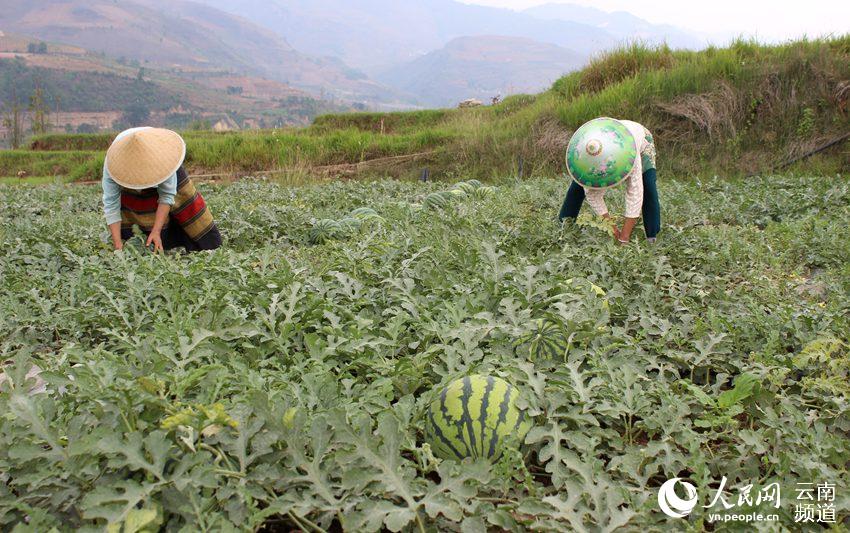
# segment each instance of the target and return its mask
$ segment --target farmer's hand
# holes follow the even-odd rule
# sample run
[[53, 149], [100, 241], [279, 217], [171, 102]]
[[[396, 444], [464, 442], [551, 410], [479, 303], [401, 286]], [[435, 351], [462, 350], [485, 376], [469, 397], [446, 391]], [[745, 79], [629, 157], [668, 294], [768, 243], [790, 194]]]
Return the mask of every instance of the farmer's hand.
[[636, 224], [638, 220], [637, 218], [626, 218], [623, 227], [621, 231], [619, 231], [618, 240], [619, 242], [624, 244], [629, 242], [633, 231]]
[[163, 252], [164, 250], [162, 242], [161, 233], [158, 231], [152, 231], [149, 236], [146, 243], [146, 247], [150, 248], [153, 243], [155, 253], [156, 252]]
[[123, 241], [121, 237], [121, 221], [108, 225], [113, 244], [115, 250], [123, 250]]

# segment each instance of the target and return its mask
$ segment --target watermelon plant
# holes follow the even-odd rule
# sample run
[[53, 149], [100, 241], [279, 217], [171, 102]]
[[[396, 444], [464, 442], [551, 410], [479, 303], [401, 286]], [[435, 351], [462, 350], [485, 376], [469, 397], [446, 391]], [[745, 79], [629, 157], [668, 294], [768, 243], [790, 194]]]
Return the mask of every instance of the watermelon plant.
[[[663, 179], [664, 230], [658, 243], [617, 246], [599, 221], [561, 224], [555, 219], [568, 183], [561, 179], [507, 180], [479, 196], [484, 184], [458, 185], [388, 181], [331, 183], [294, 189], [254, 179], [201, 188], [227, 242], [215, 254], [155, 255], [140, 247], [116, 253], [99, 239], [104, 231], [97, 187], [0, 187], [0, 529], [20, 531], [552, 531], [801, 529], [795, 518], [796, 483], [834, 484], [836, 531], [847, 526], [850, 491], [850, 336], [850, 183], [846, 177], [773, 176], [740, 180]], [[710, 521], [712, 497], [725, 478], [725, 500], [736, 505], [741, 488], [781, 485], [781, 505], [757, 511], [777, 514], [777, 521], [756, 526]], [[659, 510], [658, 490], [672, 478], [686, 479], [697, 489], [698, 503], [687, 518], [671, 518]], [[439, 392], [470, 379], [469, 394], [452, 392], [449, 417], [431, 426], [429, 415]], [[447, 453], [433, 440], [437, 426], [457, 447], [470, 445], [477, 453]], [[491, 411], [503, 383], [511, 384], [514, 409]], [[464, 405], [478, 424], [459, 432]], [[506, 432], [514, 412], [529, 426]], [[610, 210], [623, 212], [614, 193]], [[487, 408], [481, 400], [493, 378]]]

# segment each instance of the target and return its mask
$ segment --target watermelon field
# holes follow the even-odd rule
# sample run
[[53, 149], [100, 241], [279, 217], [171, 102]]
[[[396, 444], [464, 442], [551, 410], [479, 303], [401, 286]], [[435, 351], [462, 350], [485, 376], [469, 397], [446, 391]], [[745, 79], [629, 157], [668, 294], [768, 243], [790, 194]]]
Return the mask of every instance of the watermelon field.
[[[99, 188], [66, 185], [0, 187], [0, 531], [670, 531], [845, 529], [850, 517], [850, 179], [838, 176], [768, 176], [747, 179], [659, 179], [665, 227], [656, 245], [645, 244], [641, 229], [632, 244], [618, 247], [601, 221], [585, 216], [562, 227], [555, 219], [568, 184], [562, 179], [501, 180], [487, 185], [354, 180], [290, 188], [260, 179], [200, 186], [227, 242], [216, 253], [152, 255], [139, 247], [113, 252], [104, 242]], [[742, 503], [728, 512], [776, 513], [775, 521], [747, 524], [715, 521], [715, 492], [734, 505], [747, 485], [758, 492], [776, 482], [781, 487], [781, 505]], [[462, 424], [492, 422], [504, 430], [505, 445], [489, 460], [483, 439], [493, 437], [453, 423], [458, 419], [440, 412], [440, 391], [460, 378], [471, 392], [458, 404]], [[799, 522], [796, 486], [807, 483], [834, 485], [834, 522]], [[700, 502], [686, 518], [671, 518], [659, 510], [659, 486], [680, 477], [695, 486]], [[463, 461], [445, 452], [471, 445], [472, 434], [482, 447]]]

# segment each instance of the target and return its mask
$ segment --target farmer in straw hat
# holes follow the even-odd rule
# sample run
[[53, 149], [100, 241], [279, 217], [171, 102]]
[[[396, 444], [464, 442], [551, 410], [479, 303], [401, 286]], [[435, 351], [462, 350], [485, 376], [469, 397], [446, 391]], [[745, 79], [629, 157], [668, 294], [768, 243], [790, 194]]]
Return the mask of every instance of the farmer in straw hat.
[[132, 237], [132, 229], [135, 224], [147, 235], [147, 246], [159, 251], [182, 247], [191, 252], [217, 249], [223, 242], [203, 197], [197, 191], [182, 166], [186, 155], [186, 145], [180, 135], [170, 130], [154, 128], [133, 128], [118, 135], [107, 152], [102, 180], [104, 212], [115, 249], [123, 249], [123, 241]]
[[571, 140], [567, 155], [568, 170], [573, 180], [559, 215], [561, 221], [568, 218], [576, 219], [585, 197], [597, 215], [610, 218], [604, 199], [606, 189], [625, 183], [625, 221], [622, 228], [615, 227], [615, 236], [620, 243], [628, 243], [638, 219], [642, 213], [646, 238], [653, 244], [661, 228], [661, 209], [656, 181], [656, 150], [652, 134], [641, 124], [632, 121], [601, 118], [591, 121], [578, 129]]

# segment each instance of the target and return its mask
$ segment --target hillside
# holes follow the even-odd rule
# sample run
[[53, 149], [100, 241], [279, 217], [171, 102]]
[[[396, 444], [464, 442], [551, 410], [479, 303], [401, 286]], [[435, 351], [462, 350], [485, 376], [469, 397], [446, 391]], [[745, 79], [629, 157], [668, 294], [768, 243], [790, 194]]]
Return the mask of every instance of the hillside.
[[[517, 173], [520, 159], [525, 176], [562, 174], [564, 151], [572, 132], [585, 122], [599, 116], [624, 117], [643, 123], [655, 133], [661, 174], [680, 175], [748, 175], [782, 169], [836, 173], [850, 169], [850, 143], [844, 137], [850, 133], [850, 35], [823, 40], [801, 41], [767, 47], [751, 41], [738, 41], [726, 48], [711, 48], [698, 52], [634, 45], [609, 52], [585, 67], [558, 80], [551, 89], [538, 95], [510, 97], [497, 106], [424, 115], [406, 115], [354, 114], [317, 118], [317, 128], [354, 128], [374, 132], [380, 127], [401, 133], [430, 131], [453, 135], [434, 158], [434, 167], [449, 174], [470, 173], [483, 178]], [[830, 148], [809, 159], [797, 160], [824, 145]]]
[[370, 0], [363, 2], [351, 2], [344, 0], [246, 0], [238, 2], [227, 0], [199, 0], [205, 3], [246, 18], [283, 36], [298, 49], [316, 55], [338, 57], [346, 63], [371, 73], [413, 60], [422, 55], [441, 48], [457, 37], [480, 35], [494, 35], [528, 38], [561, 46], [587, 56], [616, 44], [617, 38], [600, 28], [571, 21], [546, 20], [514, 11], [466, 4], [451, 0]]
[[[559, 79], [552, 88], [536, 96], [512, 96], [498, 105], [468, 110], [448, 110], [390, 114], [368, 113], [320, 116], [312, 127], [284, 134], [266, 133], [189, 140], [190, 166], [193, 170], [256, 173], [278, 169], [304, 177], [364, 174], [416, 178], [426, 166], [435, 178], [463, 175], [487, 178], [517, 174], [520, 160], [524, 175], [556, 175], [563, 172], [563, 155], [572, 131], [586, 121], [599, 116], [623, 117], [641, 122], [653, 131], [658, 145], [660, 176], [741, 175], [768, 173], [778, 169], [822, 174], [845, 172], [850, 165], [850, 145], [843, 138], [850, 130], [850, 35], [838, 38], [765, 46], [742, 40], [725, 49], [710, 48], [701, 52], [672, 51], [667, 48], [635, 46], [614, 51], [593, 61], [588, 67]], [[35, 176], [50, 168], [61, 168], [57, 174], [80, 178], [95, 177], [101, 151], [90, 153], [90, 159], [80, 164], [79, 154], [64, 159], [60, 152], [26, 151], [0, 155], [0, 175], [13, 176], [21, 169]], [[830, 148], [809, 159], [797, 159], [827, 144]], [[100, 146], [104, 149], [110, 139], [103, 137]]]
[[0, 29], [49, 41], [65, 43], [118, 58], [122, 57], [146, 64], [157, 64], [177, 68], [230, 69], [237, 73], [271, 78], [318, 94], [323, 91], [348, 100], [392, 101], [394, 95], [335, 59], [310, 57], [296, 50], [278, 35], [248, 21], [207, 6], [182, 0], [126, 0], [119, 4], [109, 0], [7, 0], [0, 12]]
[[[24, 59], [0, 59], [0, 102], [9, 103], [16, 99], [20, 102], [26, 102], [38, 86], [43, 89], [53, 107], [60, 103], [63, 110], [77, 112], [104, 112], [120, 110], [131, 103], [142, 104], [145, 108], [157, 111], [164, 111], [173, 107], [188, 104], [188, 100], [181, 95], [148, 80], [127, 76], [122, 76], [110, 71], [61, 69], [53, 67], [34, 66]], [[47, 56], [39, 56], [39, 62], [44, 63]], [[53, 55], [53, 61], [60, 60], [61, 56]]]
[[549, 87], [557, 79], [566, 73], [580, 67], [585, 62], [582, 55], [563, 48], [523, 38], [481, 36], [455, 39], [441, 49], [427, 54], [411, 62], [386, 71], [378, 76], [379, 80], [418, 97], [418, 102], [424, 105], [437, 107], [452, 106], [463, 99], [474, 98], [489, 102], [492, 97], [520, 93], [534, 93]]
[[[52, 128], [74, 130], [111, 129], [127, 108], [139, 108], [151, 112], [149, 123], [183, 129], [193, 122], [213, 124], [224, 118], [233, 127], [269, 127], [283, 125], [305, 125], [319, 113], [351, 108], [322, 101], [306, 92], [274, 80], [236, 74], [232, 71], [201, 68], [169, 68], [149, 63], [144, 65], [136, 60], [114, 59], [73, 46], [42, 42], [23, 36], [6, 34], [0, 39], [0, 112], [6, 112], [16, 100], [25, 109], [36, 87], [41, 88], [51, 113], [50, 122]], [[43, 53], [30, 53], [26, 51], [41, 45], [45, 46]]]

